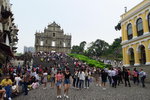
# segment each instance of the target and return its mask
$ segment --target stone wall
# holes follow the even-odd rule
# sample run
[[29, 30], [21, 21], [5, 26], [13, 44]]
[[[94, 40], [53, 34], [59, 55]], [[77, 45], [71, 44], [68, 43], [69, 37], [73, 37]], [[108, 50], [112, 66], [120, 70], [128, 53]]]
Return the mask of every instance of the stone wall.
[[133, 67], [126, 67], [129, 68], [131, 70], [133, 70], [135, 67], [139, 72], [141, 68], [142, 69], [147, 73], [147, 75], [145, 82], [147, 83], [150, 83], [150, 66], [149, 66], [141, 65], [143, 66]]

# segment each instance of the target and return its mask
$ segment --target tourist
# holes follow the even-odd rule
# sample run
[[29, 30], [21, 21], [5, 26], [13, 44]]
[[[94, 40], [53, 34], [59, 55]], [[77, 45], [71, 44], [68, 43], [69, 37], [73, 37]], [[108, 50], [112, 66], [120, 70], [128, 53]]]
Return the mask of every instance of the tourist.
[[0, 100], [4, 100], [4, 96], [6, 92], [5, 89], [4, 90], [0, 84]]
[[12, 83], [13, 85], [11, 78], [10, 80], [9, 76], [7, 76], [2, 80], [1, 84], [4, 88], [6, 92], [6, 98], [8, 98], [8, 100], [12, 100], [11, 99], [12, 90], [11, 92]]
[[130, 69], [127, 69], [129, 77], [130, 80], [132, 76]]
[[19, 62], [18, 65], [18, 66], [16, 70], [16, 73], [19, 74], [21, 73], [21, 66]]
[[100, 72], [98, 68], [97, 67], [95, 73], [94, 71], [94, 75], [96, 82], [96, 86], [99, 86], [97, 85], [101, 86], [100, 83]]
[[71, 84], [70, 79], [71, 74], [69, 70], [67, 69], [64, 74], [64, 97], [69, 98], [68, 94], [70, 86], [70, 82]]
[[103, 90], [106, 90], [105, 86], [106, 87], [107, 78], [108, 74], [103, 68], [101, 71], [101, 77], [102, 81], [101, 84], [103, 88]]
[[109, 84], [112, 85], [112, 71], [110, 67], [108, 71], [108, 76]]
[[56, 75], [55, 74], [55, 79], [57, 91], [57, 98], [62, 98], [61, 95], [61, 91], [62, 85], [63, 73], [62, 75], [61, 71], [58, 71]]
[[86, 70], [85, 73], [85, 88], [89, 89], [90, 80], [88, 79], [90, 79], [90, 75], [89, 70]]
[[46, 89], [47, 83], [48, 74], [46, 69], [45, 68], [43, 75], [43, 80], [44, 88], [42, 89]]
[[74, 71], [74, 73], [72, 77], [73, 79], [73, 87], [76, 88], [76, 85], [78, 88], [78, 85], [75, 84], [78, 82], [78, 71], [76, 71], [78, 70]]
[[78, 90], [79, 88], [79, 74], [78, 76], [79, 72], [78, 69], [75, 74], [76, 76], [76, 80], [75, 85]]
[[51, 76], [50, 81], [50, 87], [53, 88], [54, 88], [55, 78], [56, 73], [57, 75], [57, 69], [53, 67], [52, 67], [51, 71], [51, 75], [49, 76]]
[[40, 84], [40, 78], [39, 73], [36, 73], [35, 76], [35, 80], [39, 82]]
[[120, 67], [118, 69], [118, 87], [121, 82], [123, 85], [122, 74], [123, 74]]
[[17, 74], [15, 78], [16, 87], [17, 93], [18, 95], [19, 91], [19, 83], [20, 83], [22, 79], [21, 79], [19, 74]]
[[113, 82], [112, 83], [112, 87], [115, 87], [116, 89], [117, 83], [117, 71], [112, 68], [112, 78]]
[[142, 68], [139, 73], [139, 75], [142, 85], [142, 87], [145, 87], [145, 84], [146, 72], [142, 71], [144, 70]]
[[29, 74], [25, 73], [27, 74], [23, 75], [23, 86], [24, 90], [23, 88], [24, 92], [24, 95], [28, 95], [28, 90], [29, 78], [30, 78]]
[[133, 74], [133, 81], [135, 85], [137, 83], [138, 86], [139, 82], [139, 74], [137, 70], [136, 69], [135, 67], [132, 74]]
[[84, 88], [85, 75], [84, 71], [82, 70], [84, 69], [80, 70], [79, 74], [78, 72], [79, 82], [79, 87], [80, 89]]
[[128, 81], [128, 86], [131, 87], [130, 82], [130, 76], [129, 78], [130, 74], [130, 71], [124, 68], [123, 71], [123, 75], [125, 83], [125, 87], [127, 87], [127, 83]]

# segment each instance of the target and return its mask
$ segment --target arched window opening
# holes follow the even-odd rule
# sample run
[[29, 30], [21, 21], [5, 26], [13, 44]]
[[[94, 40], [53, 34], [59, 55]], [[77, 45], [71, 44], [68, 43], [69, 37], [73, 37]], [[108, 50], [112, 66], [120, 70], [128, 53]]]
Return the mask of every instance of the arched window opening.
[[140, 64], [145, 64], [146, 62], [146, 53], [144, 45], [140, 45], [138, 49], [139, 53], [139, 56]]
[[63, 46], [64, 47], [66, 47], [66, 43], [64, 41]]
[[55, 33], [53, 33], [53, 37], [55, 37]]
[[132, 26], [131, 22], [129, 25], [128, 23], [127, 30], [128, 40], [132, 39], [133, 37]]
[[137, 24], [137, 32], [138, 36], [139, 36], [143, 35], [143, 31], [144, 33], [143, 28], [143, 22], [141, 18], [140, 17], [137, 21], [136, 26]]
[[40, 41], [40, 46], [43, 46], [44, 42], [42, 41]]
[[149, 33], [150, 31], [150, 14], [149, 12], [148, 19], [148, 23]]
[[55, 41], [52, 41], [52, 46], [55, 47], [56, 46]]
[[134, 65], [135, 61], [134, 55], [134, 51], [133, 48], [130, 48], [129, 51], [129, 59], [130, 65]]

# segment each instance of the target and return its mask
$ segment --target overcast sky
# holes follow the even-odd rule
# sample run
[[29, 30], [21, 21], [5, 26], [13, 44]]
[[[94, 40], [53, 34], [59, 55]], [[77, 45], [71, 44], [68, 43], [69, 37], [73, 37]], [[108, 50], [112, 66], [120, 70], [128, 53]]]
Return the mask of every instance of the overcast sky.
[[19, 31], [18, 35], [19, 39], [18, 44], [18, 52], [23, 52], [24, 45], [25, 46], [34, 46], [35, 38], [34, 33], [35, 35], [36, 30], [39, 31], [43, 31], [46, 26], [54, 21], [59, 24], [64, 30], [64, 32], [72, 35], [72, 45], [79, 45], [79, 43], [83, 41], [87, 41], [89, 43], [96, 40], [96, 39], [100, 39], [104, 40], [110, 44], [112, 43], [114, 39], [120, 37], [121, 35], [121, 31], [115, 31], [114, 26], [118, 23], [120, 19], [120, 15], [124, 13], [124, 7], [127, 6], [129, 11], [129, 9], [130, 9], [139, 3], [144, 0], [11, 0], [12, 6], [12, 10], [14, 14], [15, 19], [15, 23], [18, 25]]

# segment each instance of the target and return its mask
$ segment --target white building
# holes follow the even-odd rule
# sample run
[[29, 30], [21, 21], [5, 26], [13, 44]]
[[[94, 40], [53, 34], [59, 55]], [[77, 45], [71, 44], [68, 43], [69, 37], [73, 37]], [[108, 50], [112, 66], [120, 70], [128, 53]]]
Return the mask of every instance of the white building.
[[30, 47], [24, 46], [24, 53], [29, 52], [34, 53], [35, 51], [34, 47]]
[[9, 1], [10, 0], [0, 0], [0, 63], [4, 63], [8, 58], [13, 56], [13, 53], [15, 53], [17, 48], [16, 45], [18, 41], [18, 37], [17, 37], [19, 29], [18, 31], [18, 29], [14, 22], [14, 19], [13, 14], [11, 10], [12, 3], [11, 5]]

